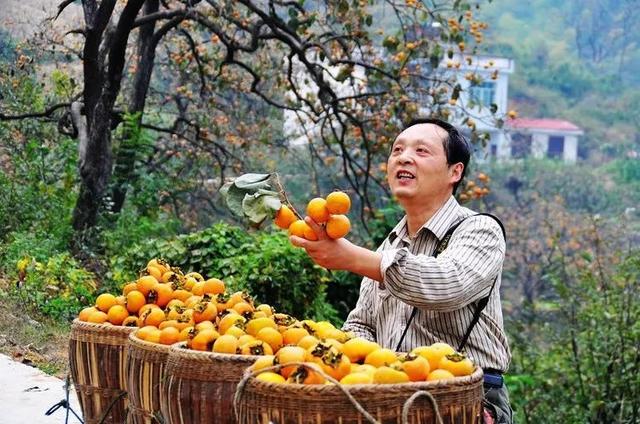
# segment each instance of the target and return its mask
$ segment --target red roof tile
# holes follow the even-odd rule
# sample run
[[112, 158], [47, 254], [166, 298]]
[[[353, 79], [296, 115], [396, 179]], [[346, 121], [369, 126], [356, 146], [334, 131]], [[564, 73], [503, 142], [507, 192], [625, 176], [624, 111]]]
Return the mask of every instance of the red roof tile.
[[506, 121], [506, 126], [510, 128], [533, 129], [568, 131], [582, 131], [579, 127], [569, 121], [556, 119], [541, 119], [521, 118], [517, 118]]

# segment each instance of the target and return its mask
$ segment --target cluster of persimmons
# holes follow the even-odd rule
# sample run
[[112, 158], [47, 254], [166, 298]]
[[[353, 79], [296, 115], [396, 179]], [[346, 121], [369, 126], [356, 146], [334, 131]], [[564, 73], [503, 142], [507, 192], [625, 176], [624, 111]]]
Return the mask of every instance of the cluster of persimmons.
[[328, 375], [344, 384], [396, 383], [445, 379], [472, 374], [475, 368], [471, 360], [458, 353], [449, 345], [442, 343], [419, 347], [408, 353], [397, 353], [376, 343], [343, 331], [326, 321], [299, 320], [287, 314], [277, 312], [268, 304], [256, 304], [250, 295], [242, 291], [227, 293], [224, 282], [215, 278], [206, 279], [196, 272], [185, 274], [162, 260], [153, 259], [147, 265], [138, 280], [124, 285], [121, 295], [101, 294], [96, 300], [96, 305], [81, 310], [79, 320], [96, 324], [139, 327], [135, 333], [137, 337], [148, 342], [169, 345], [184, 341], [187, 348], [224, 354], [259, 356], [252, 367], [260, 380], [283, 383], [323, 384]]
[[[350, 209], [351, 201], [348, 195], [341, 191], [334, 191], [325, 198], [317, 197], [309, 201], [306, 211], [307, 215], [317, 224], [323, 226], [329, 238], [334, 239], [338, 239], [347, 235], [350, 229], [350, 221], [346, 215]], [[298, 217], [290, 207], [283, 204], [276, 214], [274, 222], [278, 227], [289, 230], [289, 234], [304, 238], [308, 240], [317, 241], [318, 237], [312, 227], [303, 220]]]

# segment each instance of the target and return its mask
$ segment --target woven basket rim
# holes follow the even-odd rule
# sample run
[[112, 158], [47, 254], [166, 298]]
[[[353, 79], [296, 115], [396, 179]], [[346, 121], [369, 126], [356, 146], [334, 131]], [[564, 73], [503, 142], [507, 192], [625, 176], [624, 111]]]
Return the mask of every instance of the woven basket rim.
[[[400, 392], [412, 393], [421, 390], [444, 393], [448, 391], [454, 391], [474, 385], [482, 381], [484, 373], [480, 367], [476, 367], [476, 369], [471, 375], [452, 379], [420, 382], [413, 382], [394, 384], [357, 384], [345, 386], [352, 395], [359, 396], [384, 395], [385, 393]], [[270, 382], [259, 380], [253, 376], [248, 379], [247, 385], [253, 391], [271, 393], [277, 391], [282, 394], [294, 396], [301, 391], [311, 394], [324, 395], [338, 395], [342, 394], [341, 390], [334, 384], [329, 385], [323, 384], [316, 385], [291, 383], [285, 384]]]
[[200, 361], [205, 361], [242, 362], [253, 363], [261, 356], [253, 355], [248, 355], [230, 354], [207, 351], [199, 351], [186, 348], [186, 342], [179, 342], [170, 346], [169, 353], [170, 358], [190, 359]]
[[87, 322], [81, 321], [77, 318], [75, 318], [72, 323], [71, 330], [71, 338], [74, 339], [74, 331], [82, 331], [103, 334], [113, 335], [126, 337], [137, 329], [138, 327], [119, 326], [111, 325], [106, 325]]
[[144, 340], [136, 336], [134, 331], [129, 334], [129, 345], [137, 349], [142, 349], [140, 350], [159, 352], [159, 353], [168, 354], [170, 345], [154, 343]]

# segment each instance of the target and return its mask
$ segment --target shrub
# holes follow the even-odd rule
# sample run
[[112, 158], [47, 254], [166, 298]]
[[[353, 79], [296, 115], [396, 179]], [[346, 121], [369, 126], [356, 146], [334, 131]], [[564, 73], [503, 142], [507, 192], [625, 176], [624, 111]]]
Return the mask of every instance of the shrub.
[[96, 290], [95, 276], [81, 267], [68, 253], [60, 253], [52, 256], [43, 262], [28, 256], [21, 259], [16, 265], [16, 272], [18, 283], [12, 290], [11, 295], [21, 301], [27, 309], [58, 319], [72, 320], [82, 308], [94, 302]]

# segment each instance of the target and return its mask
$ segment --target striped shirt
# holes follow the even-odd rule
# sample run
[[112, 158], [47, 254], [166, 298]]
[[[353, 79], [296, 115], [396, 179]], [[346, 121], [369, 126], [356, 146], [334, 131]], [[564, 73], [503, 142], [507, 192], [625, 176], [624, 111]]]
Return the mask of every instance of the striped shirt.
[[476, 302], [489, 295], [494, 279], [496, 283], [488, 302], [470, 336], [465, 349], [470, 358], [481, 367], [507, 372], [511, 355], [504, 329], [500, 298], [501, 275], [505, 252], [505, 241], [498, 223], [488, 216], [475, 216], [467, 219], [454, 231], [445, 250], [437, 257], [432, 256], [439, 241], [451, 227], [475, 212], [460, 206], [453, 196], [419, 229], [414, 238], [409, 237], [405, 216], [396, 226], [377, 250], [382, 253], [381, 272], [383, 279], [382, 284], [366, 277], [362, 280], [359, 298], [355, 308], [349, 315], [343, 329], [395, 350], [415, 305], [419, 309], [399, 350], [408, 351], [416, 347], [444, 341], [457, 349], [472, 319]]

